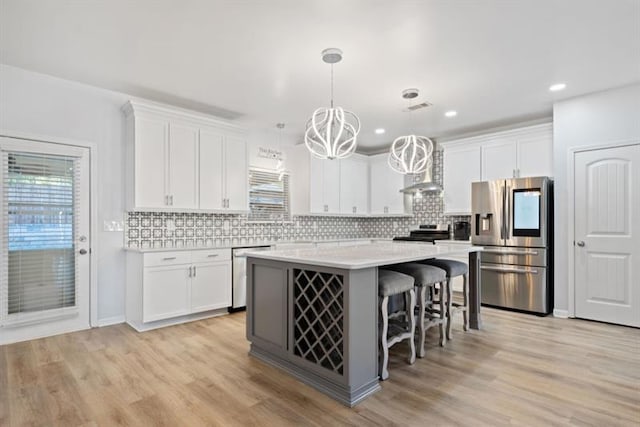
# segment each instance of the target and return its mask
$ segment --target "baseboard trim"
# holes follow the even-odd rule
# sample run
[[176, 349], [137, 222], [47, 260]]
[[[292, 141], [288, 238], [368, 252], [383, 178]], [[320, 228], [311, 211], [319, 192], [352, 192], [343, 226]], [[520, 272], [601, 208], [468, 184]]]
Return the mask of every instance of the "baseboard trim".
[[97, 326], [100, 327], [104, 327], [122, 323], [125, 323], [125, 318], [124, 314], [119, 316], [115, 316], [101, 319], [98, 319], [98, 323]]
[[554, 309], [553, 312], [553, 316], [559, 318], [569, 318], [569, 314], [568, 310]]

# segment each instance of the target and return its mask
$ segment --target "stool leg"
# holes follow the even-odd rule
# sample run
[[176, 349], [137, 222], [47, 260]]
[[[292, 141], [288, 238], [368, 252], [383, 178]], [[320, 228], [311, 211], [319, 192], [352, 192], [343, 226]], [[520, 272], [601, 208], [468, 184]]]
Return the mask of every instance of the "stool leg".
[[469, 313], [468, 315], [469, 309], [469, 303], [468, 280], [468, 274], [463, 274], [463, 296], [464, 300], [463, 319], [463, 327], [464, 331], [468, 331], [469, 327]]
[[445, 296], [445, 282], [440, 282], [439, 297], [439, 303], [440, 321], [439, 326], [439, 345], [444, 348], [445, 342], [445, 331], [446, 319]]
[[446, 335], [447, 340], [451, 340], [451, 336], [452, 318], [451, 314], [452, 302], [452, 293], [451, 278], [447, 277], [446, 283], [445, 288], [446, 286], [446, 294], [447, 298], [446, 307], [446, 318], [447, 322]]
[[381, 380], [385, 380], [389, 377], [388, 366], [389, 353], [387, 337], [388, 331], [388, 302], [389, 298], [388, 296], [384, 296], [381, 301], [380, 307], [381, 311], [382, 321], [381, 342], [382, 352], [382, 360], [380, 364], [380, 376]]
[[408, 320], [409, 319], [408, 327], [410, 334], [410, 339], [409, 337], [410, 345], [410, 350], [409, 363], [414, 365], [416, 357], [416, 352], [414, 336], [415, 334], [415, 324], [416, 324], [414, 312], [416, 300], [415, 291], [412, 289], [408, 291], [410, 302], [407, 311], [409, 314]]
[[418, 289], [418, 340], [419, 338], [418, 347], [418, 357], [423, 358], [425, 354], [425, 336], [426, 332], [424, 322], [425, 322], [426, 300], [426, 290], [427, 286], [419, 286]]

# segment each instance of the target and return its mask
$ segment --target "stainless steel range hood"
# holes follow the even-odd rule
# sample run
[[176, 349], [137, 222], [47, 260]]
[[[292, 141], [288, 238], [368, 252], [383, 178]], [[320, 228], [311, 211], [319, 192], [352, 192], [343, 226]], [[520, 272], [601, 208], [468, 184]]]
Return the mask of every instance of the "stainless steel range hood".
[[423, 179], [419, 182], [415, 183], [400, 190], [400, 192], [407, 194], [411, 194], [415, 195], [417, 192], [426, 193], [439, 193], [443, 190], [441, 185], [437, 183], [432, 180], [432, 169], [433, 163], [432, 158], [428, 163]]

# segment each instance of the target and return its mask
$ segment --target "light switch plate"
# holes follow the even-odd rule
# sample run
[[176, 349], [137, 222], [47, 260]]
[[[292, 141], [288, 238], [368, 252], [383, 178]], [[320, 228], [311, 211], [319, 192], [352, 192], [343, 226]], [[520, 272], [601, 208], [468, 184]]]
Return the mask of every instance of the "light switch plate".
[[114, 220], [104, 220], [103, 223], [103, 231], [108, 232], [120, 232], [124, 231], [124, 221]]

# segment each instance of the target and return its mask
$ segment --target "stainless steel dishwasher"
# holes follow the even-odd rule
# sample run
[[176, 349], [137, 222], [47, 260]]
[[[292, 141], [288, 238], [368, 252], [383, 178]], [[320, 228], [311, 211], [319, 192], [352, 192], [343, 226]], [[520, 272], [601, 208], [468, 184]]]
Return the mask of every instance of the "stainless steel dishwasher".
[[233, 277], [232, 300], [232, 306], [229, 311], [237, 311], [245, 309], [246, 305], [246, 253], [252, 251], [267, 251], [273, 248], [270, 246], [258, 246], [254, 247], [245, 247], [232, 249], [232, 273]]

